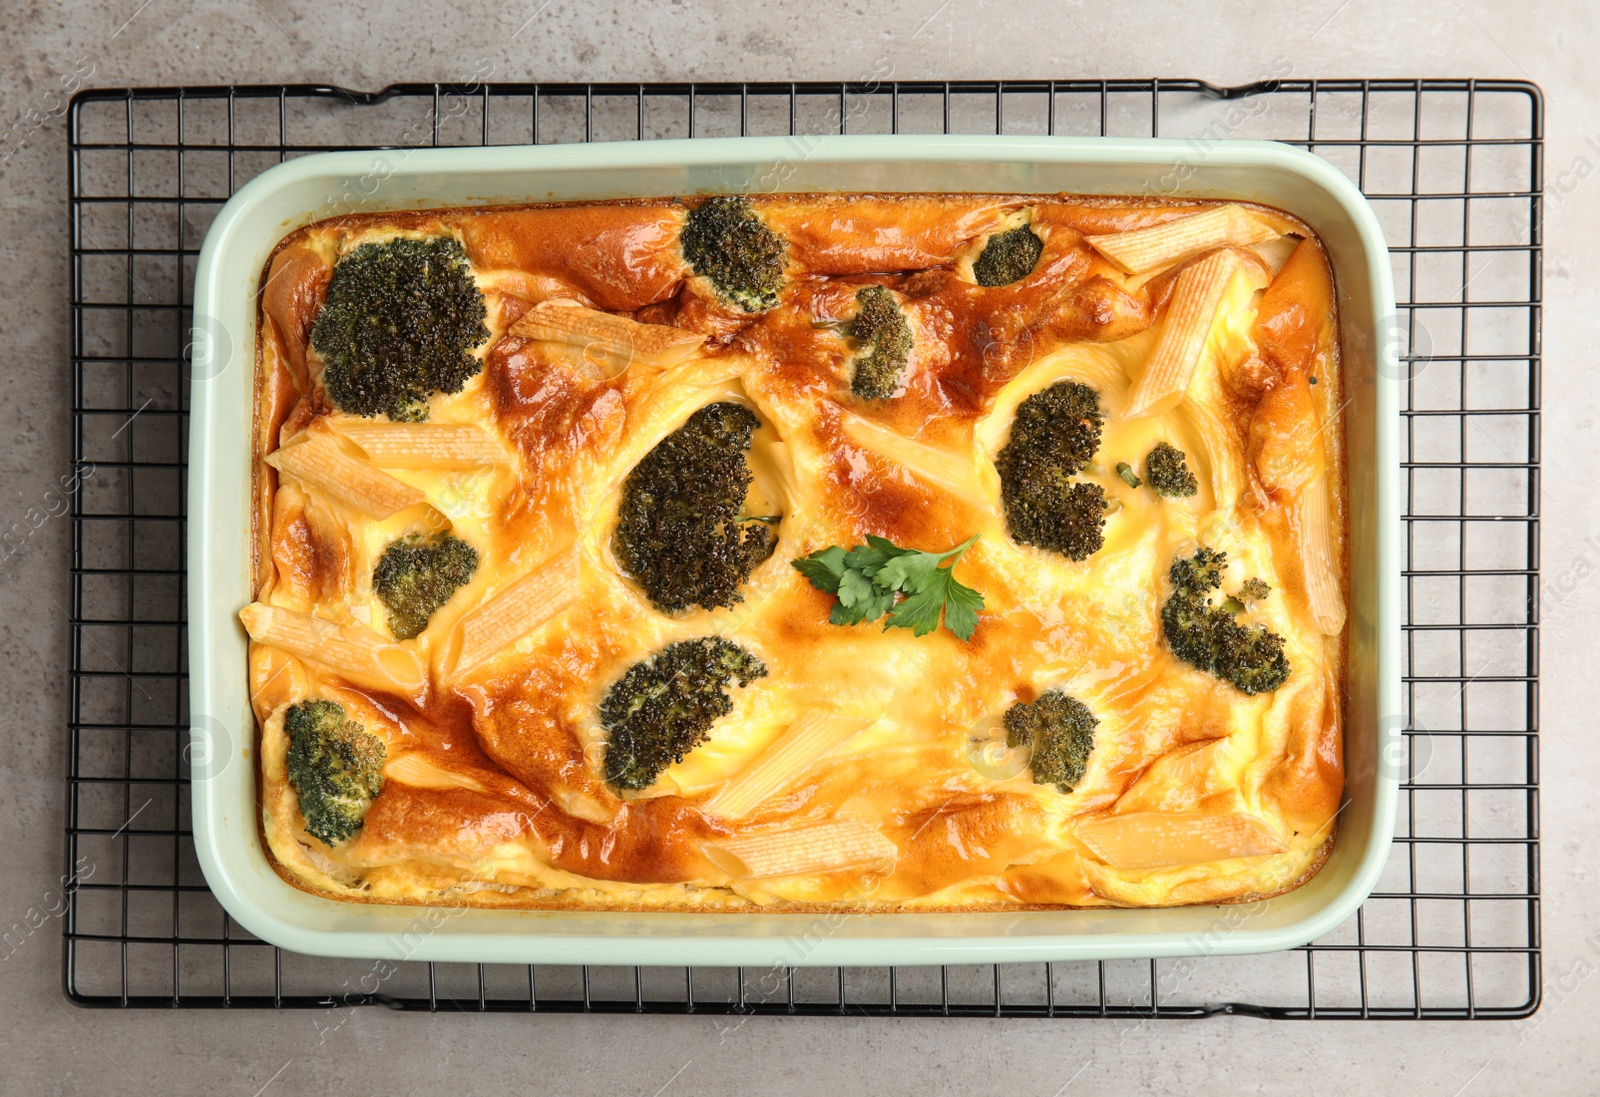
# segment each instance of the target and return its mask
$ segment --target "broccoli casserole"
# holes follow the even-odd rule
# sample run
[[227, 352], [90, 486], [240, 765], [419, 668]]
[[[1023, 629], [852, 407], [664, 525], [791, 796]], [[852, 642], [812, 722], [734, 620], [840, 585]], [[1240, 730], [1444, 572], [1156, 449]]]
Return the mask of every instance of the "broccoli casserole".
[[1342, 402], [1331, 267], [1306, 225], [1263, 206], [1050, 195], [827, 194], [718, 196], [355, 215], [305, 226], [282, 240], [263, 274], [256, 364], [254, 602], [243, 608], [259, 742], [261, 828], [278, 872], [299, 887], [343, 900], [568, 909], [921, 911], [1220, 903], [1281, 893], [1314, 875], [1331, 848], [1341, 796], [1346, 584]]

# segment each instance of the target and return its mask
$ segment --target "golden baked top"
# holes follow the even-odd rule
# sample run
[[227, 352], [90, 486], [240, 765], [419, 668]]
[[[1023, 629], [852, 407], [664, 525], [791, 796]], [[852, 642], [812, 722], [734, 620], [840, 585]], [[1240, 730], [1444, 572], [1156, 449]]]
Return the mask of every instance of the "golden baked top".
[[295, 885], [348, 900], [602, 909], [921, 909], [1178, 904], [1258, 897], [1293, 888], [1318, 869], [1329, 848], [1342, 788], [1345, 544], [1341, 395], [1331, 272], [1318, 241], [1299, 221], [1264, 207], [1038, 195], [825, 194], [669, 199], [358, 215], [314, 224], [286, 236], [263, 274], [257, 360], [255, 602], [245, 609], [265, 840], [279, 871]]

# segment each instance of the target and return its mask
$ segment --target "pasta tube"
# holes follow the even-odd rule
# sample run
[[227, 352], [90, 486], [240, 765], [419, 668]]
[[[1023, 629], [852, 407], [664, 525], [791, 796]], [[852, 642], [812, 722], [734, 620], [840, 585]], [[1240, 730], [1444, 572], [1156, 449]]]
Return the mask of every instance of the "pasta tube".
[[1179, 814], [1152, 811], [1094, 817], [1078, 824], [1077, 835], [1097, 856], [1118, 870], [1133, 871], [1167, 868], [1285, 852], [1288, 846], [1261, 821], [1245, 813], [1209, 815]]
[[482, 428], [471, 424], [427, 423], [395, 423], [376, 421], [342, 421], [330, 424], [331, 428], [356, 444], [374, 465], [385, 468], [428, 469], [472, 469], [507, 463], [506, 455], [490, 434]]
[[1162, 331], [1128, 400], [1127, 419], [1164, 412], [1182, 401], [1235, 275], [1248, 279], [1252, 290], [1266, 286], [1265, 269], [1253, 255], [1246, 260], [1235, 250], [1214, 251], [1185, 268], [1178, 276]]
[[1218, 248], [1248, 246], [1274, 239], [1281, 234], [1263, 218], [1242, 206], [1231, 204], [1141, 229], [1119, 233], [1087, 236], [1086, 241], [1107, 259], [1127, 274], [1140, 274], [1168, 267], [1186, 258]]
[[426, 683], [424, 668], [414, 651], [358, 624], [340, 625], [304, 614], [261, 603], [253, 603], [240, 611], [240, 618], [252, 640], [322, 664], [357, 683], [410, 696], [420, 692]]
[[944, 451], [910, 439], [891, 429], [857, 416], [846, 415], [843, 420], [844, 433], [853, 442], [905, 467], [920, 478], [977, 506], [987, 507], [989, 503], [974, 465]]
[[1341, 589], [1340, 573], [1334, 553], [1331, 525], [1332, 517], [1326, 476], [1318, 475], [1307, 481], [1299, 496], [1296, 526], [1305, 586], [1313, 618], [1319, 631], [1325, 636], [1336, 636], [1342, 631], [1346, 618], [1346, 610]]
[[702, 807], [706, 814], [732, 819], [742, 818], [771, 797], [794, 783], [814, 762], [830, 753], [872, 723], [874, 719], [811, 710], [802, 714], [755, 761], [716, 792]]
[[377, 520], [382, 520], [401, 510], [425, 501], [425, 495], [421, 490], [405, 484], [363, 460], [348, 455], [332, 440], [320, 434], [308, 434], [304, 440], [279, 449], [265, 458], [267, 464], [313, 488], [334, 501]]
[[476, 779], [466, 774], [438, 766], [423, 753], [412, 751], [394, 757], [383, 766], [383, 777], [416, 788], [445, 790], [459, 788], [479, 792], [489, 792], [488, 788]]
[[579, 588], [578, 554], [575, 546], [570, 545], [496, 593], [466, 615], [461, 622], [461, 644], [455, 667], [456, 675], [468, 672], [508, 647], [525, 634], [559, 614], [576, 600]]
[[626, 317], [587, 308], [571, 300], [560, 299], [542, 302], [534, 306], [508, 330], [512, 336], [558, 342], [597, 353], [616, 367], [608, 372], [619, 373], [636, 360], [652, 365], [669, 366], [684, 361], [704, 345], [704, 336], [666, 325], [640, 323]]
[[702, 851], [717, 868], [735, 879], [758, 879], [838, 871], [882, 865], [893, 861], [897, 853], [894, 843], [876, 829], [855, 821], [837, 820], [803, 825], [766, 829], [702, 844]]

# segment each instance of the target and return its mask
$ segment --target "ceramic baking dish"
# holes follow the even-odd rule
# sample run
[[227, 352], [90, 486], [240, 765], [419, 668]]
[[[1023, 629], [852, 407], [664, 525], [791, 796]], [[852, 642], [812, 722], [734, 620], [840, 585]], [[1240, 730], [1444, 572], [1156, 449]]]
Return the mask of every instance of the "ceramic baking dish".
[[[1371, 891], [1389, 853], [1400, 766], [1398, 395], [1390, 263], [1375, 215], [1353, 184], [1321, 159], [1281, 144], [1236, 141], [1200, 153], [1189, 143], [1159, 140], [920, 136], [840, 136], [330, 153], [290, 160], [249, 182], [221, 209], [204, 242], [196, 277], [188, 536], [194, 837], [204, 877], [231, 917], [268, 942], [305, 954], [449, 961], [762, 966], [1022, 962], [1265, 952], [1302, 945], [1347, 919]], [[1279, 207], [1302, 218], [1321, 236], [1336, 273], [1345, 377], [1351, 560], [1346, 745], [1347, 789], [1333, 852], [1316, 878], [1286, 895], [1250, 904], [1160, 909], [932, 914], [721, 914], [512, 911], [340, 903], [298, 891], [273, 872], [260, 839], [254, 725], [246, 690], [246, 636], [236, 613], [250, 601], [250, 448], [257, 291], [265, 260], [282, 236], [303, 224], [351, 211], [744, 191], [893, 191], [1111, 194], [1244, 199]]]

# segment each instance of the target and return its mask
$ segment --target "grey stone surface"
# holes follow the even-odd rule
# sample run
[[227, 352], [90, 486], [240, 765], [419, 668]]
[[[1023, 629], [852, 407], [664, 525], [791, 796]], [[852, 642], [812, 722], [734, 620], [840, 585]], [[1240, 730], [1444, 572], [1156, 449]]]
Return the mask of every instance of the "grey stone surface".
[[[1595, 908], [1594, 780], [1600, 744], [1591, 729], [1600, 698], [1591, 665], [1600, 512], [1594, 491], [1597, 395], [1586, 380], [1600, 277], [1600, 134], [1593, 55], [1600, 15], [1584, 0], [1523, 4], [1477, 0], [1335, 0], [1240, 4], [1225, 18], [1214, 3], [925, 0], [802, 4], [674, 3], [411, 3], [401, 13], [375, 5], [279, 0], [234, 4], [138, 0], [61, 5], [11, 0], [1, 5], [0, 128], [28, 139], [0, 170], [0, 517], [33, 507], [70, 467], [64, 132], [57, 81], [93, 66], [87, 82], [103, 86], [298, 81], [376, 88], [396, 80], [458, 79], [491, 70], [495, 79], [811, 78], [1179, 75], [1237, 84], [1289, 66], [1294, 76], [1439, 76], [1534, 78], [1548, 93], [1543, 560], [1547, 582], [1570, 581], [1543, 632], [1543, 873], [1546, 1006], [1531, 1022], [1460, 1024], [1273, 1023], [1243, 1018], [1160, 1024], [818, 1020], [751, 1021], [727, 1034], [711, 1020], [394, 1014], [362, 1009], [322, 1037], [317, 1014], [89, 1012], [64, 1003], [57, 922], [0, 962], [0, 1094], [359, 1093], [907, 1093], [1250, 1092], [1290, 1094], [1584, 1092], [1600, 1091], [1600, 1056], [1593, 1035], [1600, 990], [1600, 917]], [[0, 728], [0, 925], [48, 902], [61, 862], [68, 525], [49, 520], [0, 569]]]

